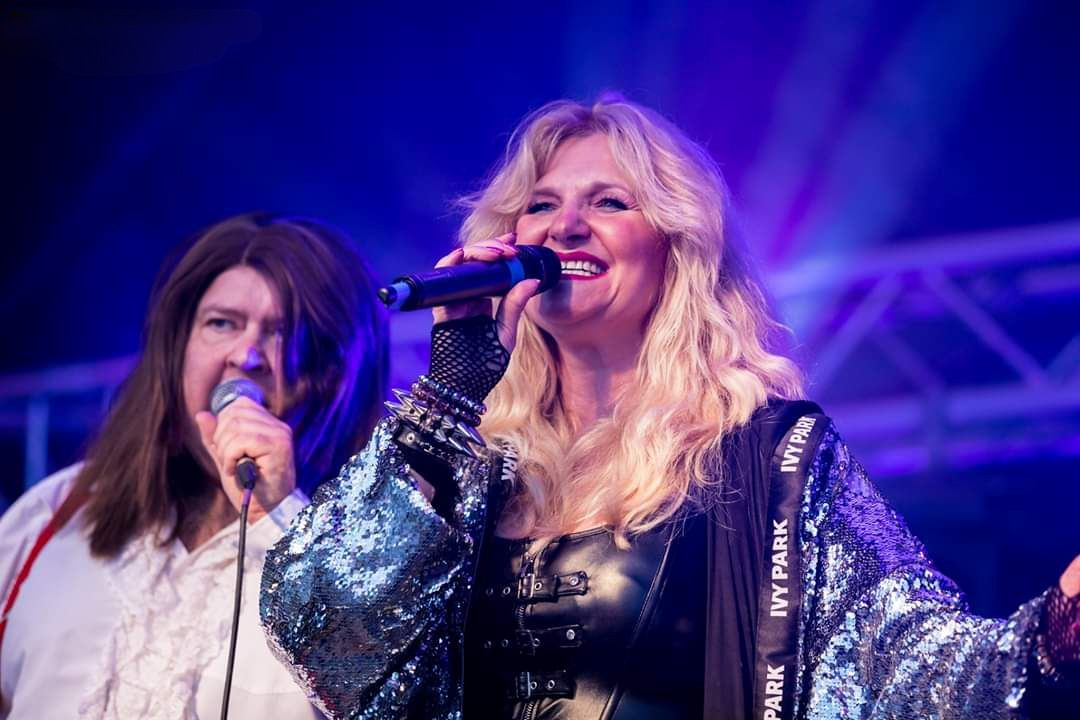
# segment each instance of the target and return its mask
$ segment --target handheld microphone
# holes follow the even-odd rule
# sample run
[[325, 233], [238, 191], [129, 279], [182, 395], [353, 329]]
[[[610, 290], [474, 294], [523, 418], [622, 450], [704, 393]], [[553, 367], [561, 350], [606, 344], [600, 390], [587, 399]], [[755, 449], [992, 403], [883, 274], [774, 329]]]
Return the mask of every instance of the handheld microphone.
[[[264, 395], [260, 387], [249, 379], [237, 378], [220, 383], [215, 387], [211, 394], [210, 401], [210, 409], [215, 418], [226, 407], [240, 397], [246, 397], [261, 405], [264, 404]], [[245, 490], [252, 490], [255, 486], [258, 475], [257, 465], [251, 457], [243, 456], [237, 463], [236, 470], [237, 476]]]
[[468, 262], [460, 265], [439, 268], [426, 272], [400, 276], [389, 285], [378, 290], [377, 295], [390, 309], [411, 310], [426, 308], [472, 299], [505, 295], [517, 282], [526, 279], [537, 279], [541, 281], [537, 292], [544, 292], [557, 284], [561, 274], [561, 266], [557, 254], [548, 247], [526, 245], [517, 247], [517, 256], [491, 263], [483, 262]]
[[[236, 472], [244, 490], [240, 511], [237, 550], [237, 567], [234, 594], [234, 600], [220, 718], [226, 720], [228, 716], [232, 681], [235, 661], [243, 583], [248, 510], [258, 475], [257, 465], [251, 457], [243, 456], [237, 463]], [[246, 397], [261, 405], [264, 405], [264, 395], [261, 388], [254, 382], [240, 377], [220, 383], [213, 389], [210, 399], [210, 410], [215, 417], [232, 402], [241, 397]]]

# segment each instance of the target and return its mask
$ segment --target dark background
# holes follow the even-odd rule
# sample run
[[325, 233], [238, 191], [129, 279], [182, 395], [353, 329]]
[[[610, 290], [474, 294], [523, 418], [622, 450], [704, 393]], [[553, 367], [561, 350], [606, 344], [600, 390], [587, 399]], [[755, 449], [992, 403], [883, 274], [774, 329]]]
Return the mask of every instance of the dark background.
[[[22, 492], [31, 449], [26, 430], [47, 406], [47, 470], [74, 460], [118, 373], [105, 362], [136, 351], [147, 292], [168, 249], [197, 229], [232, 214], [259, 209], [325, 217], [351, 234], [383, 278], [426, 267], [448, 250], [460, 217], [452, 201], [477, 187], [522, 115], [557, 97], [591, 98], [611, 88], [658, 109], [707, 146], [726, 173], [747, 231], [812, 377], [881, 277], [897, 277], [902, 289], [889, 307], [812, 388], [943, 567], [968, 589], [977, 610], [1001, 614], [1049, 584], [1080, 547], [1080, 404], [1075, 356], [1080, 325], [1080, 192], [1076, 179], [1080, 158], [1080, 35], [1075, 2], [838, 0], [730, 3], [594, 1], [586, 3], [244, 3], [228, 9], [97, 8], [65, 3], [5, 5], [0, 23], [0, 92], [6, 233], [0, 245], [0, 448], [6, 461], [4, 504]], [[943, 271], [1040, 366], [1052, 368], [1048, 385], [1024, 379], [980, 338], [904, 261], [903, 250], [931, 265], [947, 249], [962, 257]], [[395, 377], [408, 379], [424, 366], [425, 317], [395, 319]], [[895, 399], [910, 399], [924, 414], [900, 428]], [[965, 261], [998, 241], [1010, 249], [1006, 260]], [[984, 395], [998, 398], [990, 414], [967, 413]], [[923, 359], [906, 369], [894, 339]], [[1046, 236], [1066, 251], [1039, 251]]]

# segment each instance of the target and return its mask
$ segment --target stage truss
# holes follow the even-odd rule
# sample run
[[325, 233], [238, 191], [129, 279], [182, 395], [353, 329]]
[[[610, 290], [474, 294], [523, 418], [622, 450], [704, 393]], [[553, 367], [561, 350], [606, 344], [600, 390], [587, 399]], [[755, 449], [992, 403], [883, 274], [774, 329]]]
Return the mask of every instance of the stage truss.
[[[876, 476], [905, 475], [1051, 457], [1080, 457], [1080, 222], [927, 239], [897, 244], [875, 252], [809, 260], [766, 279], [783, 314], [801, 340], [794, 350], [811, 377], [810, 396], [820, 401]], [[50, 438], [58, 433], [84, 438], [101, 415], [112, 393], [131, 367], [134, 358], [124, 358], [0, 377], [0, 429], [10, 437], [21, 436], [26, 487], [50, 471]], [[404, 386], [425, 369], [430, 321], [426, 312], [401, 315], [393, 320], [394, 385]]]

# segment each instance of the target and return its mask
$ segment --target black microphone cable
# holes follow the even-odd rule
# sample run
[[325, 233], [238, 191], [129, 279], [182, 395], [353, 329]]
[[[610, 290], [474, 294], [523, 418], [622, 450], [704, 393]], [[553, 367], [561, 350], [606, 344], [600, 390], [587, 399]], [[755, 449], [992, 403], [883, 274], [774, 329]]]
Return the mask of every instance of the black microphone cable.
[[238, 542], [237, 568], [235, 584], [234, 599], [230, 638], [220, 719], [227, 720], [235, 658], [242, 598], [248, 509], [250, 504], [257, 472], [254, 462], [246, 458], [240, 461], [237, 466], [237, 475], [243, 477], [244, 490], [240, 510]]

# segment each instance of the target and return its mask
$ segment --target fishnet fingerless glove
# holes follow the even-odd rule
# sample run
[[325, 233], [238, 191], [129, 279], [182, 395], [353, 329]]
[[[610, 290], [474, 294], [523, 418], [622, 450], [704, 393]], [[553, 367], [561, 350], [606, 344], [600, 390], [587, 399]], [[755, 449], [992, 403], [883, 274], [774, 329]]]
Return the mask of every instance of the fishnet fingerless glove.
[[494, 320], [486, 316], [478, 316], [436, 324], [432, 330], [432, 348], [429, 374], [420, 377], [409, 392], [393, 390], [398, 403], [387, 403], [387, 407], [395, 417], [394, 439], [414, 461], [425, 464], [424, 456], [449, 464], [458, 453], [476, 457], [476, 448], [484, 446], [484, 441], [476, 430], [486, 409], [482, 401], [501, 378], [508, 364], [510, 355], [499, 340]]
[[433, 326], [429, 377], [437, 382], [461, 393], [476, 404], [481, 404], [503, 375], [509, 363], [510, 354], [500, 342], [495, 321], [486, 315], [441, 322]]
[[1044, 622], [1046, 650], [1055, 667], [1067, 663], [1080, 663], [1080, 595], [1069, 598], [1056, 585], [1048, 595], [1045, 608]]

